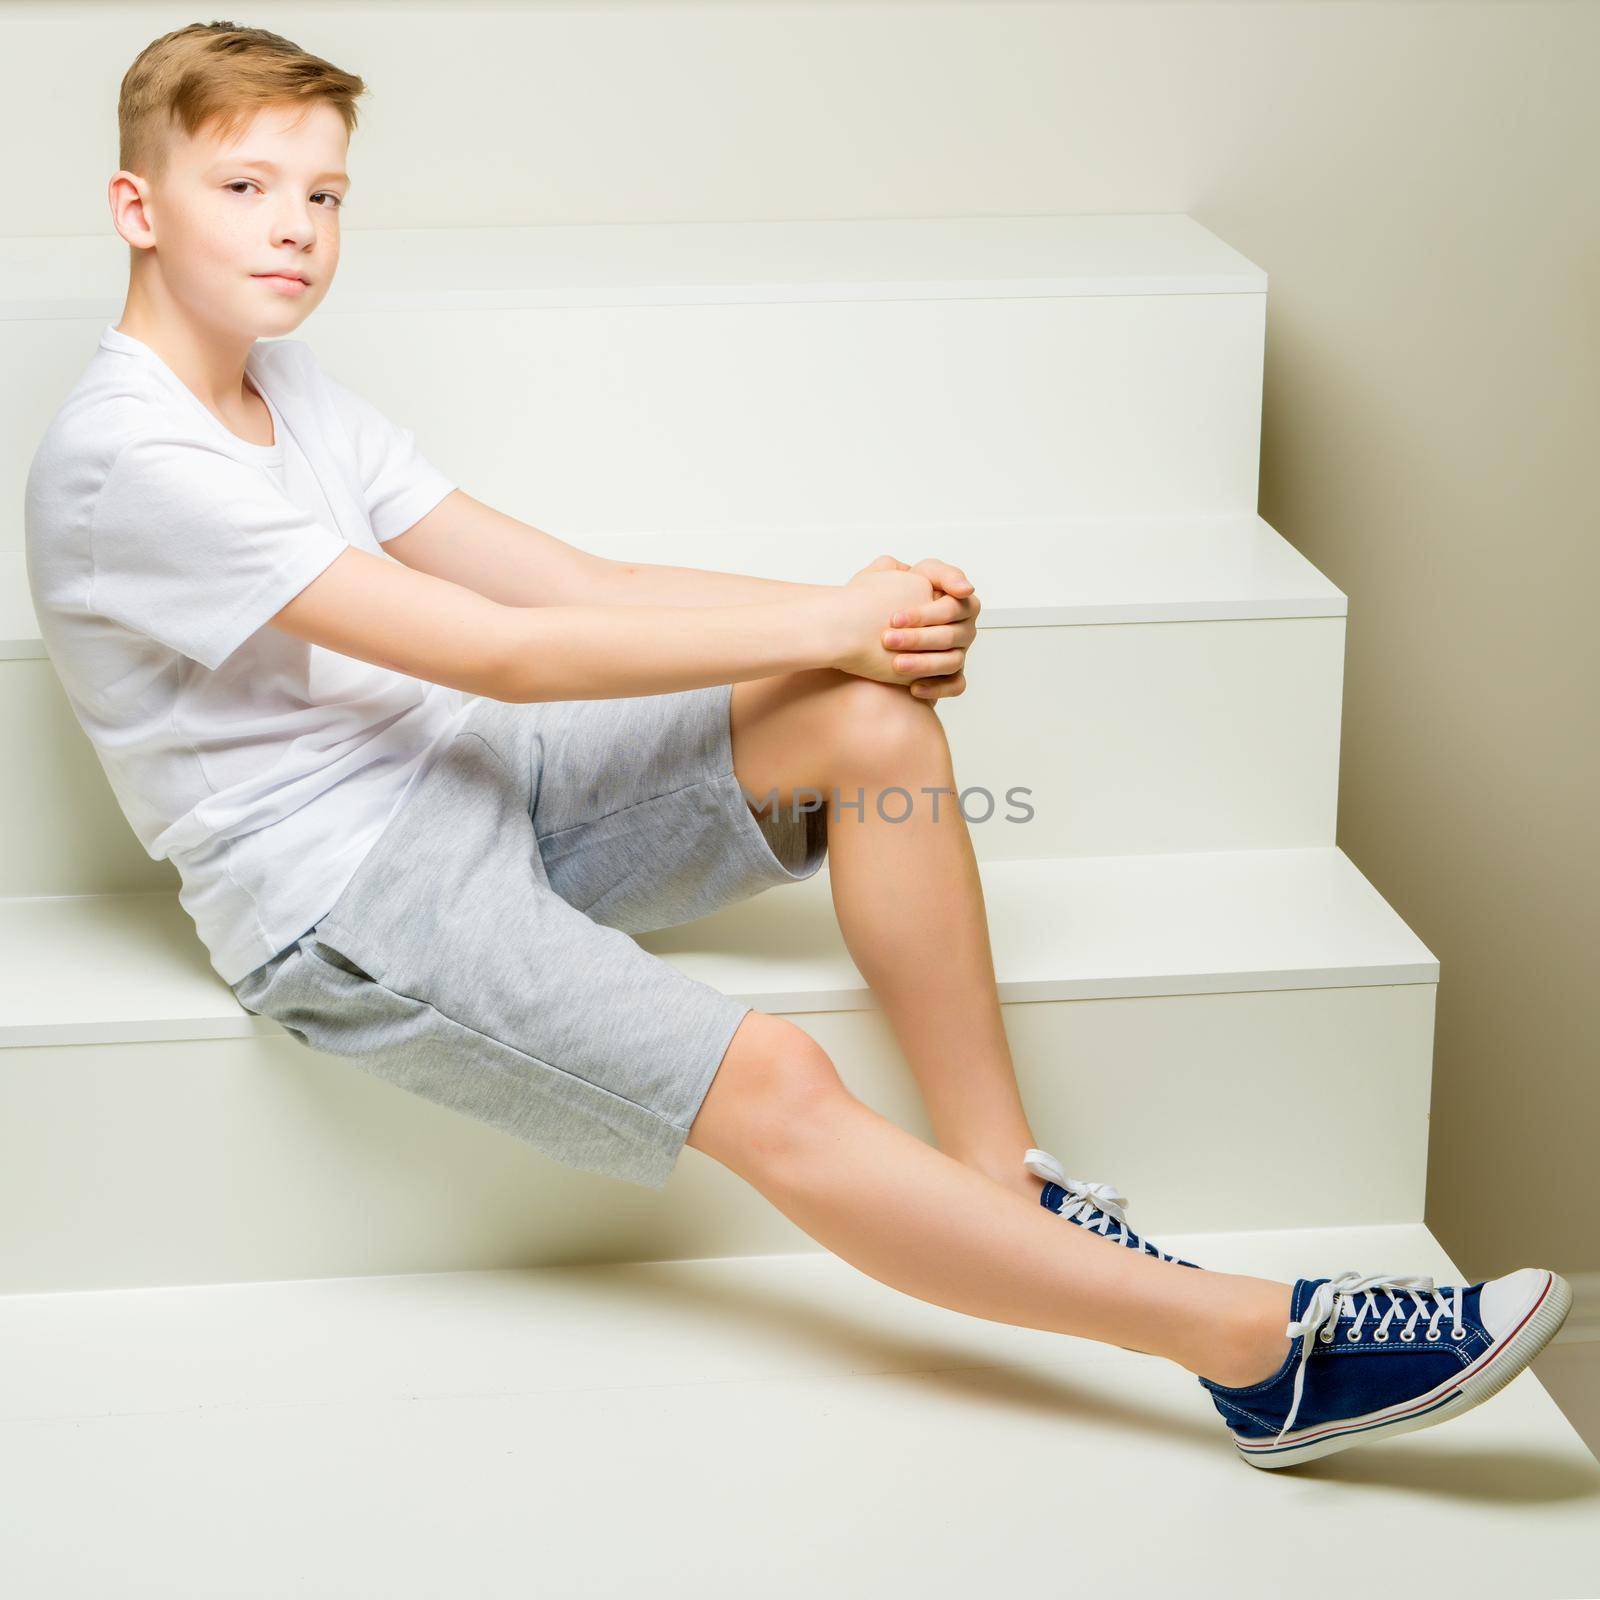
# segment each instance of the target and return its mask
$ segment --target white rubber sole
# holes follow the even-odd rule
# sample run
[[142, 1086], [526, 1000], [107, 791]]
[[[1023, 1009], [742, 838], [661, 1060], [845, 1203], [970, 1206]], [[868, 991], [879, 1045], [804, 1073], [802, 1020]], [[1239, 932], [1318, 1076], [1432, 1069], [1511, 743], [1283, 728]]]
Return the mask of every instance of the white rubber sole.
[[1293, 1466], [1355, 1446], [1426, 1428], [1451, 1419], [1492, 1397], [1519, 1375], [1551, 1341], [1571, 1310], [1572, 1290], [1566, 1279], [1546, 1270], [1509, 1332], [1468, 1366], [1426, 1394], [1368, 1414], [1293, 1430], [1281, 1440], [1235, 1441], [1239, 1455], [1254, 1467], [1270, 1470]]

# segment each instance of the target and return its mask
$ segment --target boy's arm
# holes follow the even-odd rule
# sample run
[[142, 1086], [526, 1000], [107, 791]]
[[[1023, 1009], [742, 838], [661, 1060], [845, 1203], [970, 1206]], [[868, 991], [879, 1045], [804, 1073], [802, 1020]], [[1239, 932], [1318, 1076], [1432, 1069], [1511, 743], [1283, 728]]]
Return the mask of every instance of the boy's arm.
[[899, 685], [959, 671], [965, 647], [895, 654], [884, 643], [889, 617], [898, 610], [928, 601], [933, 585], [920, 572], [867, 569], [839, 587], [799, 585], [794, 597], [744, 604], [639, 607], [568, 600], [531, 606], [504, 603], [468, 588], [354, 547], [337, 557], [270, 619], [273, 626], [322, 647], [420, 678], [505, 701], [548, 701], [656, 694], [826, 666]]
[[385, 542], [384, 551], [414, 569], [457, 584], [506, 605], [530, 607], [552, 605], [636, 605], [717, 606], [761, 603], [823, 594], [835, 587], [645, 562], [619, 562], [582, 549], [486, 505], [457, 488], [404, 533]]

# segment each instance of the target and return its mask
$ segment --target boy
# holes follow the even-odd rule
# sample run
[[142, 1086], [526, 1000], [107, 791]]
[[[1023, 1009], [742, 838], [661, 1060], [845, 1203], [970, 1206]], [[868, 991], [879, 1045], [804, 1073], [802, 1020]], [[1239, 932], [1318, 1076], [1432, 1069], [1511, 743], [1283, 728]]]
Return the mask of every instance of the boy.
[[[956, 790], [936, 700], [960, 692], [980, 605], [971, 581], [946, 561], [879, 558], [836, 586], [601, 560], [470, 498], [417, 452], [411, 435], [322, 371], [308, 344], [291, 338], [334, 279], [358, 79], [269, 32], [218, 22], [165, 34], [137, 58], [121, 86], [121, 168], [109, 185], [113, 223], [132, 249], [127, 304], [41, 443], [27, 485], [28, 572], [47, 648], [128, 818], [153, 858], [170, 857], [213, 965], [248, 1010], [276, 1017], [295, 1038], [522, 1138], [568, 1164], [659, 1188], [686, 1142], [738, 1173], [812, 1236], [879, 1280], [949, 1308], [1161, 1354], [1197, 1373], [1253, 1465], [1287, 1465], [1457, 1414], [1520, 1372], [1560, 1325], [1571, 1291], [1541, 1269], [1447, 1291], [1423, 1277], [1341, 1275], [1286, 1283], [1199, 1270], [1129, 1231], [1115, 1191], [1070, 1178], [1035, 1142], [1020, 1102], [996, 996], [979, 877], [960, 808], [917, 805], [904, 821], [840, 802], [897, 784], [916, 796]], [[939, 1148], [931, 1148], [853, 1098], [809, 1034], [685, 976], [628, 937], [816, 872], [826, 852], [840, 929], [919, 1079]], [[1355, 1360], [1368, 1322], [1399, 1337], [1381, 1362]], [[828, 813], [796, 810], [799, 789], [832, 797]]]

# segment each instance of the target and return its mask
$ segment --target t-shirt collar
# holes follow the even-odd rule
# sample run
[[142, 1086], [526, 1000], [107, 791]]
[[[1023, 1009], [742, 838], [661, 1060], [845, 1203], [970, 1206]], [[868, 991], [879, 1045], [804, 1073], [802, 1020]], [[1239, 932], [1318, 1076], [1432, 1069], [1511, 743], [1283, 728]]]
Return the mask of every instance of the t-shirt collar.
[[204, 418], [234, 453], [243, 459], [265, 465], [282, 463], [285, 446], [285, 426], [279, 407], [269, 393], [269, 384], [262, 378], [259, 343], [253, 345], [247, 356], [245, 370], [254, 388], [263, 396], [273, 416], [275, 443], [264, 446], [241, 438], [204, 404], [153, 348], [112, 324], [106, 324], [99, 341], [102, 348], [112, 349], [142, 359], [200, 415]]

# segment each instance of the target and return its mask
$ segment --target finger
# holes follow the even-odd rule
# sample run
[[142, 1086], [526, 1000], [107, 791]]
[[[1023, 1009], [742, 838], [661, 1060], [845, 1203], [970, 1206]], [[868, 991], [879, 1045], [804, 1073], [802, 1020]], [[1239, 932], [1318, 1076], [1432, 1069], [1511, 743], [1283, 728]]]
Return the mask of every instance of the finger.
[[903, 608], [891, 617], [890, 626], [916, 626], [960, 620], [971, 613], [975, 600], [967, 597], [936, 595], [927, 602]]
[[976, 639], [976, 624], [968, 618], [936, 625], [929, 624], [916, 627], [885, 629], [881, 636], [881, 643], [889, 650], [937, 650], [969, 647]]
[[896, 654], [893, 659], [893, 670], [909, 679], [931, 677], [951, 674], [961, 670], [965, 654], [965, 650], [953, 649], [944, 651], [912, 654]]
[[956, 566], [936, 558], [927, 558], [915, 564], [912, 569], [921, 572], [947, 592], [960, 594], [970, 591], [973, 585], [964, 572]]
[[959, 673], [918, 681], [909, 686], [910, 692], [915, 698], [933, 701], [962, 693], [967, 688], [964, 673]]
[[967, 595], [949, 595], [938, 593], [926, 605], [937, 608], [936, 614], [923, 619], [930, 621], [959, 620], [975, 618], [980, 608], [979, 600], [975, 592]]
[[895, 650], [927, 651], [934, 650], [947, 651], [953, 648], [964, 647], [965, 642], [959, 637], [958, 628], [971, 625], [945, 624], [945, 625], [885, 630], [881, 641], [886, 649]]

